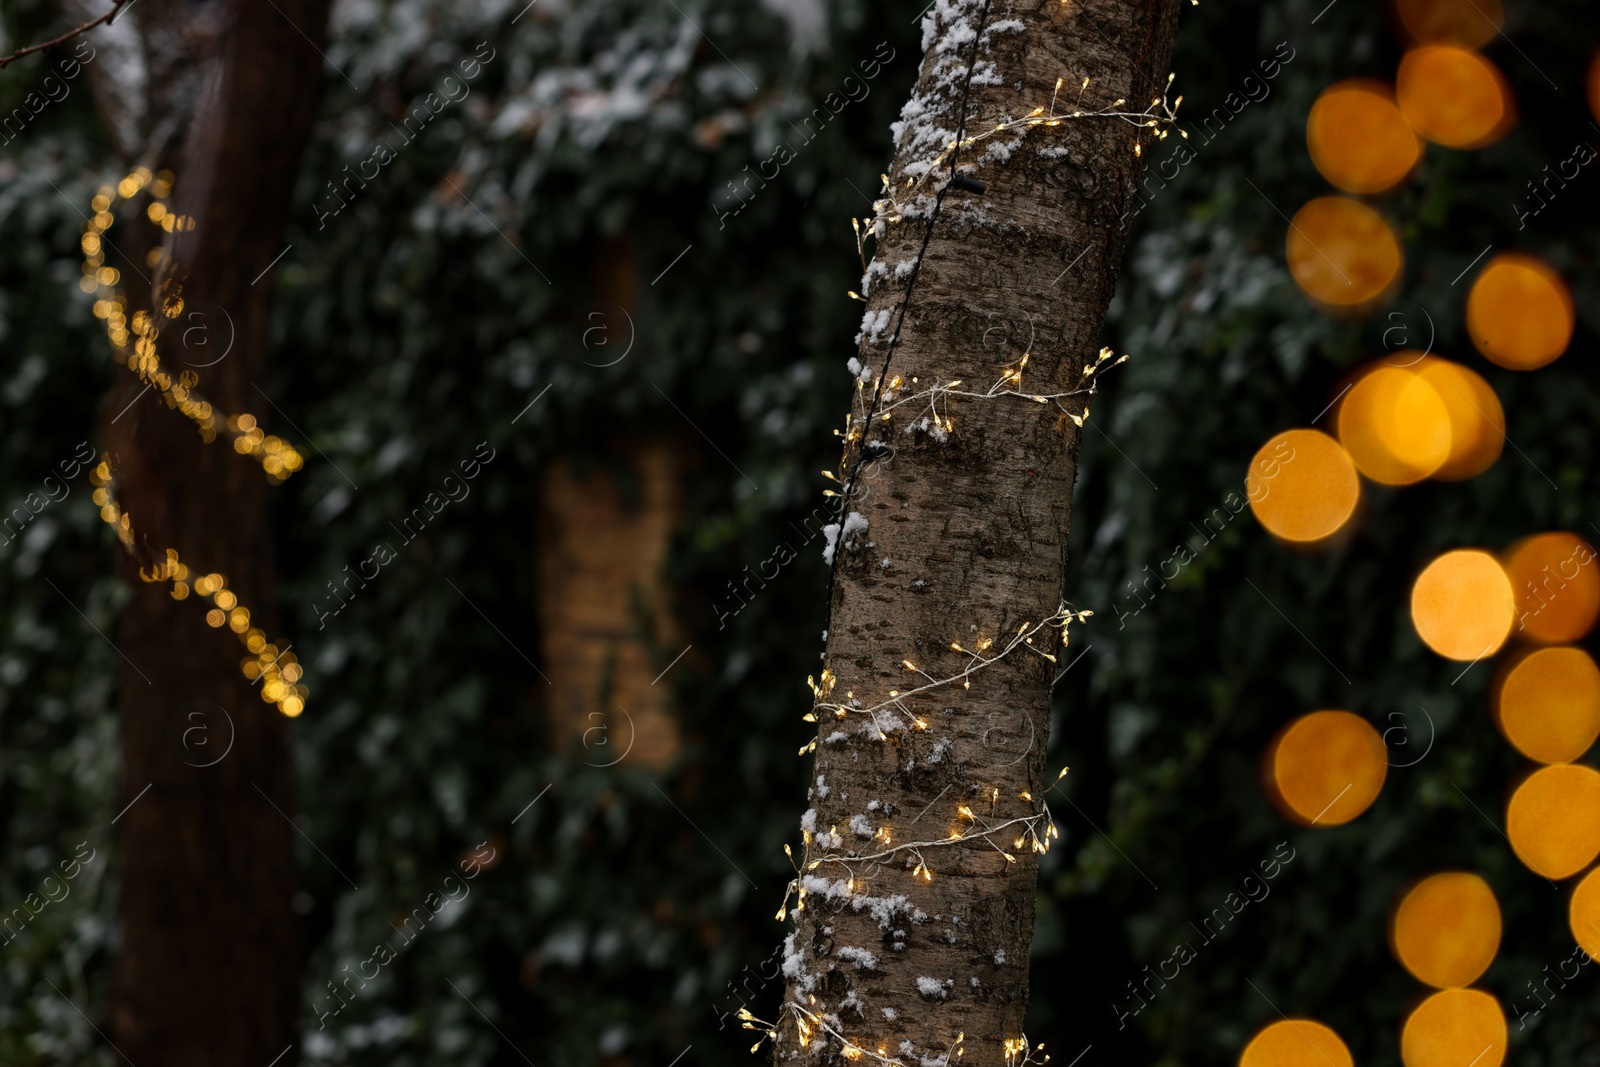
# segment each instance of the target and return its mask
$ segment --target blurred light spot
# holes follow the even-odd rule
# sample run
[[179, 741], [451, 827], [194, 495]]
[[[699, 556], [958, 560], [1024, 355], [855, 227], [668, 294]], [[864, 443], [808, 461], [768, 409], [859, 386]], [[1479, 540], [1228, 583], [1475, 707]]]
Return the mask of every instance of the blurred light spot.
[[1332, 1029], [1321, 1023], [1307, 1019], [1286, 1019], [1268, 1025], [1254, 1036], [1241, 1054], [1239, 1067], [1353, 1067], [1353, 1061], [1346, 1045]]
[[1402, 58], [1397, 75], [1397, 101], [1400, 110], [1418, 134], [1432, 142], [1453, 148], [1480, 148], [1499, 140], [1515, 123], [1515, 113], [1509, 87], [1495, 64], [1473, 51], [1453, 45], [1438, 44], [1415, 47]]
[[1505, 568], [1516, 597], [1519, 637], [1541, 644], [1562, 644], [1578, 641], [1592, 629], [1600, 612], [1600, 574], [1594, 549], [1582, 538], [1569, 532], [1555, 531], [1521, 539], [1506, 554]]
[[1401, 1034], [1401, 1055], [1405, 1067], [1498, 1067], [1506, 1056], [1507, 1030], [1503, 1012], [1495, 997], [1475, 989], [1449, 989], [1431, 995], [1418, 1006], [1406, 1020]]
[[1520, 658], [1501, 678], [1493, 693], [1493, 713], [1497, 727], [1516, 749], [1529, 758], [1545, 764], [1566, 763], [1582, 757], [1600, 734], [1600, 670], [1585, 651], [1570, 646], [1539, 649]]
[[1453, 43], [1469, 48], [1481, 48], [1495, 37], [1504, 23], [1500, 0], [1398, 0], [1396, 7], [1401, 25], [1409, 36], [1418, 43]]
[[1360, 473], [1382, 484], [1403, 485], [1415, 483], [1438, 470], [1450, 456], [1452, 448], [1452, 423], [1447, 406], [1432, 383], [1414, 368], [1377, 364], [1367, 369], [1342, 400], [1336, 423], [1340, 440]]
[[1388, 765], [1386, 748], [1380, 735], [1365, 719], [1346, 711], [1322, 710], [1299, 717], [1280, 732], [1267, 749], [1266, 772], [1267, 794], [1284, 816], [1302, 825], [1333, 826], [1349, 822], [1364, 812], [1377, 797], [1385, 780]]
[[1597, 51], [1588, 71], [1587, 88], [1588, 103], [1595, 118], [1600, 119], [1600, 51]]
[[1511, 370], [1532, 370], [1548, 364], [1563, 354], [1571, 339], [1574, 326], [1574, 305], [1567, 286], [1553, 269], [1533, 257], [1515, 253], [1503, 253], [1492, 258], [1474, 282], [1467, 303], [1467, 328], [1474, 344], [1489, 361]]
[[1579, 764], [1558, 764], [1538, 769], [1518, 786], [1507, 805], [1506, 831], [1519, 861], [1547, 879], [1563, 879], [1585, 868], [1600, 851], [1600, 772]]
[[1509, 635], [1514, 619], [1511, 583], [1500, 565], [1491, 554], [1474, 548], [1446, 552], [1432, 561], [1417, 578], [1411, 593], [1411, 614], [1414, 627], [1425, 644], [1437, 654], [1457, 661], [1475, 661], [1498, 650]]
[[1463, 988], [1481, 976], [1493, 961], [1499, 945], [1502, 929], [1501, 913], [1491, 888], [1479, 875], [1463, 872], [1446, 872], [1427, 877], [1405, 894], [1396, 911], [1391, 927], [1391, 946], [1397, 958], [1416, 979], [1439, 988]]
[[1494, 464], [1500, 456], [1505, 442], [1505, 417], [1499, 398], [1490, 385], [1477, 373], [1453, 361], [1429, 356], [1414, 365], [1414, 369], [1435, 388], [1449, 413], [1451, 440], [1449, 457], [1431, 476], [1437, 480], [1460, 481], [1476, 476]]
[[1600, 957], [1600, 868], [1589, 872], [1575, 887], [1569, 906], [1569, 925], [1578, 945], [1592, 958]]
[[1349, 520], [1359, 499], [1360, 488], [1354, 465], [1342, 446], [1328, 435], [1312, 429], [1296, 429], [1280, 433], [1263, 445], [1251, 462], [1246, 479], [1247, 495], [1257, 519], [1274, 536], [1293, 542], [1316, 542], [1331, 535]]
[[1382, 192], [1396, 185], [1411, 172], [1421, 155], [1423, 145], [1394, 102], [1393, 92], [1380, 82], [1351, 79], [1326, 88], [1313, 105], [1307, 120], [1307, 144], [1314, 165], [1331, 184], [1348, 192], [1364, 194]]
[[1291, 273], [1300, 289], [1311, 299], [1334, 308], [1352, 308], [1380, 297], [1399, 274], [1402, 258], [1397, 239], [1386, 221], [1375, 210], [1356, 200], [1342, 197], [1323, 197], [1308, 202], [1294, 217], [1286, 238], [1286, 257]]

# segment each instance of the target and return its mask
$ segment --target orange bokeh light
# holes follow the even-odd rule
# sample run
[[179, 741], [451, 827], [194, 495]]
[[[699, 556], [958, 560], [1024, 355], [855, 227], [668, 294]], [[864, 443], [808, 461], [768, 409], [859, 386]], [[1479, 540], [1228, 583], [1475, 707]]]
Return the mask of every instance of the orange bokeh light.
[[1597, 52], [1589, 68], [1587, 82], [1587, 93], [1589, 105], [1596, 118], [1600, 120], [1600, 52]]
[[1586, 651], [1572, 647], [1552, 647], [1535, 650], [1516, 661], [1498, 680], [1493, 697], [1493, 712], [1496, 725], [1515, 748], [1530, 759], [1549, 764], [1570, 762], [1582, 756], [1600, 735], [1600, 670]]
[[1452, 148], [1480, 148], [1499, 140], [1515, 122], [1515, 108], [1507, 82], [1493, 63], [1472, 50], [1449, 44], [1428, 44], [1412, 49], [1402, 58], [1397, 75], [1397, 102], [1400, 110], [1415, 131], [1429, 141]]
[[1600, 614], [1600, 570], [1593, 547], [1582, 538], [1569, 532], [1557, 531], [1526, 537], [1512, 546], [1505, 556], [1505, 568], [1516, 597], [1519, 637], [1539, 644], [1562, 644], [1577, 641], [1589, 633]]
[[1239, 1067], [1353, 1067], [1353, 1060], [1347, 1047], [1335, 1031], [1323, 1024], [1309, 1019], [1285, 1019], [1266, 1026], [1254, 1036], [1241, 1054]]
[[1505, 415], [1498, 396], [1483, 378], [1471, 370], [1450, 360], [1428, 356], [1415, 363], [1415, 370], [1434, 387], [1448, 410], [1451, 433], [1449, 457], [1432, 475], [1434, 479], [1449, 481], [1465, 480], [1485, 471], [1497, 461], [1501, 454], [1505, 440]]
[[1600, 867], [1584, 876], [1576, 886], [1569, 904], [1569, 926], [1579, 946], [1592, 959], [1600, 956]]
[[1497, 1067], [1504, 1061], [1507, 1042], [1507, 1027], [1502, 1009], [1495, 997], [1475, 989], [1448, 989], [1431, 995], [1418, 1006], [1406, 1020], [1401, 1034], [1401, 1055], [1405, 1067]]
[[1246, 478], [1247, 496], [1258, 520], [1274, 536], [1293, 542], [1307, 543], [1322, 540], [1337, 531], [1352, 515], [1359, 500], [1360, 488], [1354, 465], [1341, 445], [1326, 434], [1308, 428], [1281, 432], [1266, 443], [1253, 458]]
[[1493, 39], [1503, 26], [1503, 14], [1499, 0], [1397, 0], [1396, 9], [1401, 25], [1412, 39], [1419, 43], [1451, 43], [1479, 49]]
[[1307, 146], [1314, 165], [1331, 184], [1348, 192], [1363, 194], [1382, 192], [1394, 186], [1408, 175], [1421, 157], [1423, 145], [1396, 105], [1393, 92], [1380, 82], [1350, 79], [1326, 88], [1314, 103], [1307, 119]]
[[1381, 791], [1388, 765], [1386, 749], [1380, 735], [1365, 719], [1346, 711], [1321, 710], [1299, 717], [1282, 730], [1267, 748], [1264, 779], [1268, 796], [1284, 816], [1302, 825], [1335, 826], [1351, 821], [1368, 809]]
[[1432, 383], [1414, 368], [1378, 364], [1369, 367], [1344, 397], [1337, 418], [1338, 437], [1358, 469], [1368, 477], [1383, 484], [1404, 485], [1415, 483], [1440, 469], [1452, 452], [1452, 421], [1447, 406]]
[[1421, 982], [1440, 988], [1466, 987], [1486, 971], [1498, 950], [1502, 928], [1500, 909], [1489, 885], [1475, 873], [1445, 872], [1424, 879], [1408, 891], [1398, 905], [1390, 926], [1390, 945], [1404, 967]]
[[1449, 551], [1431, 561], [1416, 579], [1411, 596], [1411, 614], [1414, 627], [1425, 644], [1440, 656], [1460, 661], [1475, 661], [1498, 650], [1509, 635], [1514, 621], [1512, 586], [1502, 567], [1491, 554], [1474, 548]]
[[1403, 260], [1397, 238], [1387, 222], [1376, 211], [1361, 202], [1343, 197], [1316, 198], [1301, 208], [1292, 221], [1286, 239], [1286, 259], [1295, 282], [1310, 300], [1338, 309], [1356, 308], [1381, 296], [1399, 275]]
[[1506, 833], [1519, 860], [1531, 870], [1548, 879], [1566, 878], [1585, 868], [1600, 852], [1600, 772], [1579, 764], [1557, 764], [1542, 768], [1527, 777], [1515, 790], [1507, 806]]
[[1474, 344], [1489, 361], [1511, 370], [1532, 370], [1546, 365], [1562, 355], [1570, 343], [1575, 323], [1574, 305], [1566, 284], [1552, 268], [1533, 257], [1515, 253], [1502, 253], [1492, 258], [1473, 283], [1467, 302], [1467, 328]]

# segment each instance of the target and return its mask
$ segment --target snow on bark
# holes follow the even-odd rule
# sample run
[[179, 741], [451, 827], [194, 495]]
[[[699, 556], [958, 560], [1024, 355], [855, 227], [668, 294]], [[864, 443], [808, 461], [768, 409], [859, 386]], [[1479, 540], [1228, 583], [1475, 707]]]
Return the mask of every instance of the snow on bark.
[[[793, 917], [783, 1006], [767, 1031], [778, 1063], [945, 1066], [1008, 1067], [1022, 1040], [1038, 851], [1050, 837], [1043, 767], [1052, 680], [1064, 637], [1055, 626], [1030, 638], [1020, 654], [967, 677], [974, 656], [1059, 614], [1079, 421], [1032, 393], [1068, 396], [1092, 363], [1122, 250], [1121, 210], [1140, 178], [1134, 144], [1156, 133], [1109, 112], [1163, 78], [1180, 0], [1074, 0], [1069, 4], [997, 0], [935, 0], [923, 21], [924, 58], [917, 83], [892, 129], [896, 150], [870, 231], [877, 241], [861, 282], [865, 304], [851, 370], [855, 400], [837, 480], [845, 500], [823, 550], [833, 572], [822, 682], [815, 681], [812, 812], [782, 918]], [[1023, 399], [982, 393], [1000, 374], [983, 332], [1009, 316], [1038, 326]], [[1033, 127], [1035, 141], [1071, 151], [1044, 157], [1010, 128], [1050, 102], [1060, 80], [1077, 88], [1086, 76], [1085, 121]], [[986, 743], [997, 723], [1039, 742], [1021, 758]], [[931, 411], [918, 400], [938, 385], [947, 393]], [[858, 950], [876, 958], [870, 972], [854, 966]], [[854, 533], [870, 551], [840, 552]], [[952, 185], [951, 173], [987, 183]]]

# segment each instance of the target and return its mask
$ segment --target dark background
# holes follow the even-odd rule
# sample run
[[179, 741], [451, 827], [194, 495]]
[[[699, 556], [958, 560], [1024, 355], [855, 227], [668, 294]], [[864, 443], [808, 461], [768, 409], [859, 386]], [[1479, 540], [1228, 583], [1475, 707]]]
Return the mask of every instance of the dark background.
[[[307, 1063], [490, 1065], [534, 1063], [667, 1066], [750, 1062], [732, 1010], [770, 1013], [786, 842], [801, 808], [807, 672], [815, 669], [827, 575], [813, 543], [720, 631], [712, 603], [816, 507], [849, 391], [859, 268], [848, 219], [867, 214], [920, 50], [915, 4], [827, 0], [816, 36], [751, 0], [545, 0], [512, 25], [519, 4], [398, 0], [338, 8], [325, 95], [277, 270], [272, 398], [309, 437], [266, 417], [307, 455], [307, 469], [272, 493], [283, 619], [312, 691], [294, 728], [300, 827], [322, 852], [301, 849]], [[1403, 285], [1368, 320], [1332, 321], [1307, 305], [1284, 269], [1285, 214], [1329, 191], [1305, 153], [1304, 118], [1318, 91], [1348, 76], [1392, 77], [1401, 47], [1388, 15], [1369, 1], [1205, 3], [1184, 9], [1175, 64], [1185, 119], [1197, 121], [1287, 40], [1296, 57], [1140, 215], [1105, 340], [1134, 358], [1109, 378], [1084, 439], [1067, 598], [1100, 614], [1073, 639], [1088, 651], [1058, 685], [1050, 758], [1072, 768], [1041, 883], [1029, 1035], [1061, 1063], [1224, 1064], [1279, 1010], [1334, 1025], [1362, 1064], [1398, 1064], [1398, 1025], [1421, 990], [1384, 947], [1384, 916], [1405, 881], [1444, 867], [1479, 871], [1495, 889], [1506, 919], [1501, 952], [1481, 984], [1508, 1006], [1571, 948], [1565, 896], [1517, 863], [1496, 827], [1521, 758], [1495, 734], [1486, 706], [1492, 665], [1462, 671], [1421, 647], [1405, 613], [1410, 579], [1437, 552], [1561, 528], [1596, 537], [1596, 218], [1600, 179], [1588, 170], [1519, 234], [1523, 186], [1597, 133], [1582, 90], [1600, 34], [1590, 5], [1508, 0], [1506, 35], [1485, 48], [1515, 87], [1521, 122], [1499, 145], [1471, 153], [1430, 148], [1413, 180], [1379, 201], [1407, 254]], [[49, 982], [101, 1017], [116, 938], [117, 654], [71, 605], [108, 633], [125, 592], [112, 574], [115, 548], [83, 477], [0, 554], [0, 903], [9, 909], [84, 840], [100, 857], [0, 955], [0, 1064], [112, 1063], [113, 1055]], [[689, 656], [668, 676], [683, 742], [666, 768], [604, 767], [583, 747], [553, 745], [538, 675], [537, 540], [549, 516], [537, 475], [552, 462], [619, 472], [625, 446], [670, 439], [697, 456], [683, 482], [669, 575]], [[1336, 547], [1314, 555], [1287, 551], [1244, 515], [1123, 629], [1112, 605], [1241, 483], [1251, 454], [1276, 431], [1311, 423], [1359, 362], [1429, 336], [1435, 350], [1483, 373], [1503, 400], [1512, 448], [1472, 482], [1364, 491], [1364, 509]], [[77, 285], [81, 214], [97, 186], [122, 175], [82, 80], [0, 152], [0, 505], [23, 499], [86, 439], [115, 366]], [[1350, 708], [1386, 732], [1395, 766], [1376, 805], [1345, 828], [1298, 830], [1277, 816], [1258, 784], [1261, 748], [1286, 720], [1317, 707]], [[1573, 286], [1579, 332], [1564, 358], [1533, 374], [1498, 370], [1470, 349], [1456, 277], [1486, 244], [1546, 256]], [[319, 991], [486, 838], [502, 855], [451, 921], [429, 929], [328, 1029], [317, 1032]], [[320, 631], [315, 602], [482, 440], [499, 457], [370, 588]], [[483, 40], [497, 49], [464, 102], [441, 115], [340, 215], [320, 221], [312, 203]], [[897, 58], [741, 212], [718, 227], [726, 183], [759, 160], [885, 40]], [[1113, 1006], [1284, 840], [1296, 858], [1125, 1030]], [[1511, 1042], [1517, 1065], [1599, 1064], [1595, 975], [1588, 970]], [[610, 368], [584, 347], [582, 320], [620, 246], [637, 266], [634, 349]], [[5, 51], [58, 25], [54, 10], [27, 0], [4, 7]], [[64, 52], [0, 72], [0, 112], [9, 112]], [[506, 1040], [450, 989], [468, 991]]]

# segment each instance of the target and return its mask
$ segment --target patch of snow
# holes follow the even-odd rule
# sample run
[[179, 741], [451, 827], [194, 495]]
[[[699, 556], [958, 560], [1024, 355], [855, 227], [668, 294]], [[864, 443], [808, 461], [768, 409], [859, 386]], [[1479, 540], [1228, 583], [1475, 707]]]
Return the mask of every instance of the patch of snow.
[[868, 345], [877, 345], [883, 340], [887, 332], [891, 316], [891, 309], [886, 308], [878, 310], [869, 310], [864, 313], [860, 330], [855, 338], [855, 342], [858, 346], [865, 340]]
[[847, 962], [854, 963], [857, 969], [866, 970], [876, 969], [878, 962], [878, 957], [864, 949], [852, 946], [843, 946], [836, 950], [835, 955], [838, 958]]
[[784, 960], [782, 966], [782, 973], [805, 991], [813, 989], [816, 983], [816, 977], [806, 972], [803, 952], [797, 946], [796, 933], [792, 931], [787, 934], [783, 943]]
[[[868, 521], [859, 512], [851, 511], [842, 525], [834, 523], [824, 526], [823, 531], [826, 543], [823, 549], [823, 556], [825, 563], [832, 565], [837, 546], [855, 533], [867, 529]], [[820, 795], [826, 796], [826, 792]]]
[[887, 277], [889, 268], [887, 264], [880, 260], [874, 259], [869, 265], [861, 280], [860, 294], [864, 297], [870, 295], [875, 279], [879, 275]]
[[852, 891], [849, 881], [843, 879], [832, 880], [819, 876], [807, 874], [802, 877], [802, 885], [810, 897], [832, 902], [847, 902], [855, 912], [867, 911], [877, 923], [881, 931], [888, 932], [897, 916], [907, 914], [911, 911], [908, 899], [902, 894], [886, 897], [876, 897]]

